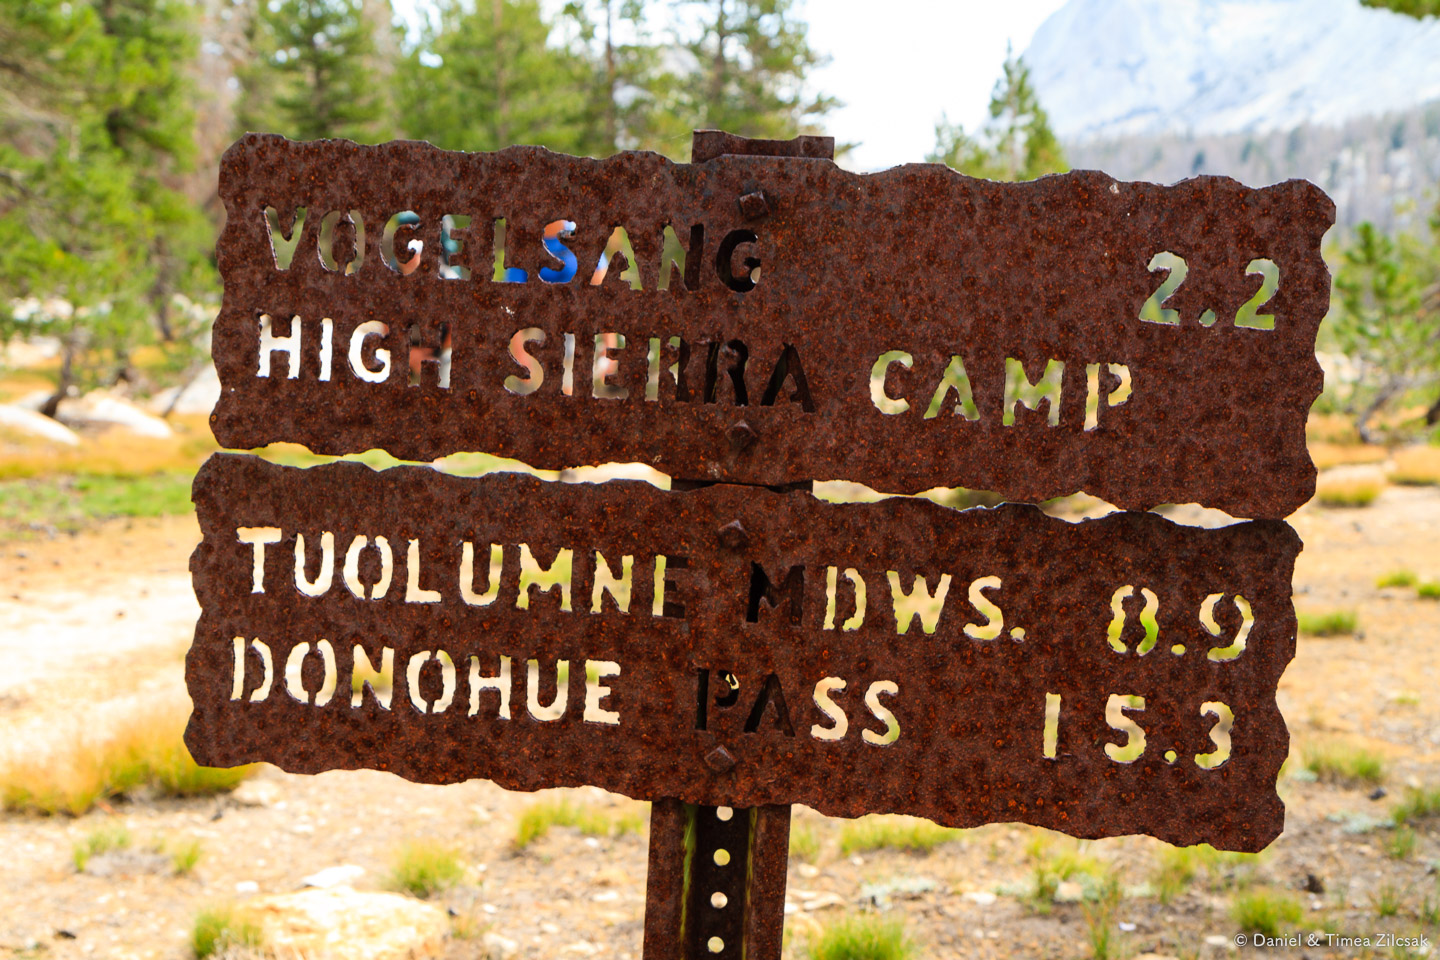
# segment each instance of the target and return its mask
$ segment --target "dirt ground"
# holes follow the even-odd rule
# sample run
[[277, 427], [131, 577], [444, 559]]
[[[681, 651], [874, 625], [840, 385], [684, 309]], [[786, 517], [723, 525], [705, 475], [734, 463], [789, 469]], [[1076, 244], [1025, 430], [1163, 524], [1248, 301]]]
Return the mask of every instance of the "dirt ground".
[[[475, 931], [490, 931], [517, 943], [521, 957], [639, 958], [646, 856], [644, 834], [598, 839], [561, 827], [520, 855], [511, 851], [518, 815], [538, 798], [477, 782], [445, 787], [415, 785], [376, 771], [290, 776], [266, 767], [247, 806], [230, 797], [183, 801], [131, 798], [75, 818], [0, 814], [0, 957], [183, 958], [196, 912], [208, 905], [298, 889], [304, 876], [341, 863], [363, 867], [357, 888], [382, 888], [396, 849], [408, 839], [431, 838], [460, 847], [467, 865], [465, 881], [434, 898], [458, 916], [448, 958], [486, 956]], [[1296, 574], [1296, 605], [1301, 612], [1351, 608], [1361, 627], [1354, 637], [1304, 639], [1280, 687], [1280, 701], [1298, 752], [1306, 743], [1339, 740], [1368, 748], [1387, 759], [1386, 798], [1371, 799], [1372, 786], [1349, 787], [1305, 780], [1293, 758], [1280, 787], [1287, 804], [1287, 830], [1253, 868], [1257, 885], [1282, 891], [1303, 905], [1305, 929], [1322, 926], [1344, 935], [1427, 935], [1437, 956], [1433, 908], [1440, 900], [1440, 822], [1420, 826], [1414, 853], [1402, 860], [1386, 855], [1387, 828], [1373, 828], [1408, 785], [1440, 786], [1440, 602], [1417, 599], [1414, 589], [1378, 589], [1375, 578], [1398, 567], [1440, 581], [1440, 487], [1391, 487], [1369, 508], [1339, 510], [1309, 505], [1291, 519], [1307, 545]], [[78, 537], [0, 544], [0, 760], [63, 748], [144, 702], [184, 702], [182, 659], [196, 612], [186, 562], [199, 533], [191, 517], [114, 524]], [[882, 910], [903, 920], [922, 957], [1089, 957], [1086, 906], [1062, 903], [1041, 914], [1027, 900], [1037, 829], [1003, 824], [972, 830], [924, 855], [885, 850], [843, 858], [837, 846], [842, 823], [797, 808], [796, 825], [814, 830], [821, 844], [813, 863], [792, 859], [789, 881], [788, 954], [798, 958], [817, 927], [847, 911]], [[1216, 957], [1261, 953], [1293, 957], [1420, 956], [1422, 951], [1330, 947], [1234, 948], [1233, 891], [1198, 878], [1166, 906], [1145, 889], [1162, 845], [1144, 837], [1085, 843], [1084, 852], [1114, 866], [1129, 893], [1113, 914], [1123, 956]], [[193, 874], [81, 875], [72, 864], [72, 846], [102, 825], [124, 823], [140, 847], [198, 839], [205, 851]], [[568, 791], [577, 802], [632, 811], [639, 805], [598, 791]]]

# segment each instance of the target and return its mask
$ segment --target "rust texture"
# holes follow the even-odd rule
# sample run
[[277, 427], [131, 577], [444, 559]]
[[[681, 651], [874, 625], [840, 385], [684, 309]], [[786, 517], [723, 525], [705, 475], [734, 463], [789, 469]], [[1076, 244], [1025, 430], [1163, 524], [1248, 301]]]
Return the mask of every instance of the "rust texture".
[[[1118, 514], [1074, 524], [1022, 504], [957, 512], [919, 499], [829, 505], [807, 494], [723, 485], [670, 493], [639, 482], [564, 485], [515, 474], [463, 479], [418, 466], [378, 471], [350, 462], [300, 470], [224, 453], [201, 469], [193, 491], [204, 539], [190, 561], [202, 613], [186, 668], [194, 712], [185, 739], [199, 763], [222, 766], [265, 760], [293, 772], [376, 767], [422, 783], [484, 778], [518, 791], [589, 783], [637, 798], [739, 808], [802, 803], [836, 817], [897, 811], [960, 827], [999, 821], [1031, 822], [1084, 838], [1144, 832], [1173, 843], [1258, 851], [1281, 831], [1284, 811], [1274, 786], [1290, 740], [1275, 700], [1278, 679], [1295, 651], [1290, 582], [1300, 540], [1283, 521], [1253, 521], [1216, 529], [1179, 526], [1155, 514]], [[917, 575], [936, 596], [945, 575], [949, 587], [928, 633], [922, 604], [898, 633], [894, 591], [912, 592]], [[378, 670], [393, 649], [393, 689], [387, 709], [370, 686], [351, 696], [357, 646]], [[567, 612], [560, 586], [519, 588], [525, 565], [547, 568], [570, 549]], [[599, 553], [615, 577], [633, 557], [628, 613], [607, 590], [596, 591]], [[1228, 760], [1204, 770], [1194, 758], [1220, 752], [1217, 701], [1234, 713]], [[1104, 747], [1128, 742], [1124, 716], [1144, 730], [1146, 747], [1137, 759], [1119, 763]], [[828, 676], [847, 684], [828, 695], [849, 728], [837, 739], [816, 687]], [[470, 679], [497, 675], [510, 657], [509, 719], [500, 718], [500, 692]], [[558, 660], [569, 661], [565, 708], [556, 720], [535, 718], [556, 701]], [[1060, 695], [1053, 758], [1045, 756], [1047, 693]], [[1144, 697], [1144, 711], [1106, 716], [1111, 694]], [[304, 576], [313, 597], [296, 590], [296, 534], [304, 535]], [[469, 600], [460, 591], [464, 542], [474, 544]], [[321, 639], [333, 653], [333, 695], [326, 700]], [[381, 536], [394, 559], [382, 597], [359, 600], [382, 589]], [[1232, 643], [1242, 630], [1240, 596], [1254, 615], [1242, 653]], [[866, 614], [856, 623], [856, 594], [848, 570], [867, 587]], [[491, 545], [500, 545], [499, 587], [489, 595]], [[324, 585], [324, 533], [333, 533], [333, 573]], [[901, 735], [889, 743], [872, 742], [889, 728], [883, 712], [893, 713]], [[258, 585], [253, 548], [239, 532], [266, 545]], [[667, 556], [662, 596], [656, 598], [656, 555]], [[1111, 644], [1109, 629], [1116, 607], [1127, 616]], [[235, 648], [243, 648], [244, 678], [235, 684]], [[1146, 631], [1143, 607], [1151, 606], [1158, 632]], [[835, 605], [828, 604], [830, 567], [836, 568]]]
[[[404, 459], [430, 460], [457, 451], [486, 451], [547, 468], [616, 461], [642, 462], [674, 477], [770, 485], [843, 478], [897, 493], [950, 485], [993, 490], [1021, 502], [1083, 490], [1130, 510], [1194, 501], [1244, 517], [1283, 518], [1312, 496], [1315, 472], [1304, 443], [1304, 418], [1323, 381], [1312, 350], [1330, 290], [1319, 248], [1334, 206], [1316, 186], [1298, 180], [1254, 190], [1227, 178], [1201, 177], [1170, 186], [1118, 182], [1099, 172], [1078, 172], [1017, 184], [972, 180], [938, 165], [907, 165], [870, 176], [848, 173], [803, 144], [783, 156], [734, 156], [718, 133], [696, 142], [707, 162], [680, 165], [644, 152], [591, 161], [524, 146], [487, 154], [450, 153], [413, 141], [369, 147], [248, 134], [223, 156], [219, 186], [229, 216], [217, 251], [225, 295], [212, 346], [224, 390], [211, 422], [222, 445], [247, 449], [285, 439], [331, 455], [381, 447]], [[1063, 361], [1057, 418], [1050, 400], [1005, 412], [1007, 357], [1038, 383], [1050, 360]], [[1148, 267], [1162, 250], [1184, 258], [1189, 271], [1165, 304], [1175, 324], [1140, 321], [1141, 307], [1171, 274]], [[1263, 257], [1278, 266], [1279, 288], [1258, 311], [1275, 318], [1273, 330], [1236, 327], [1235, 316], [1263, 283], [1251, 264]], [[298, 353], [270, 352], [270, 376], [258, 377], [261, 316], [285, 336], [300, 317]], [[541, 245], [547, 223], [573, 221], [574, 235], [554, 238], [577, 259], [573, 279], [556, 283], [568, 270]], [[910, 355], [887, 369], [882, 410], [872, 393], [872, 369], [887, 350]], [[974, 408], [942, 383], [954, 356], [962, 359]], [[512, 356], [512, 337], [532, 327], [544, 335], [519, 347], [543, 372], [543, 379]], [[295, 240], [293, 262], [279, 270], [264, 210], [275, 208], [277, 249]], [[526, 282], [495, 282], [498, 220], [505, 220], [502, 275], [524, 270]], [[369, 383], [354, 372], [351, 347], [362, 369], [384, 369], [378, 351], [390, 353], [389, 379]], [[607, 240], [616, 245], [600, 284], [593, 283]], [[613, 230], [623, 225], [637, 263], [630, 264]], [[433, 358], [450, 348], [448, 387]], [[442, 257], [445, 215], [469, 216], [455, 223]], [[354, 335], [367, 320], [383, 325], [383, 335]], [[663, 256], [666, 226], [673, 227], [672, 257]]]
[[[790, 819], [789, 805], [742, 808], [700, 806], [663, 799], [652, 804], [643, 955], [647, 960], [777, 960], [781, 957]], [[723, 849], [725, 855], [723, 863], [714, 855]]]

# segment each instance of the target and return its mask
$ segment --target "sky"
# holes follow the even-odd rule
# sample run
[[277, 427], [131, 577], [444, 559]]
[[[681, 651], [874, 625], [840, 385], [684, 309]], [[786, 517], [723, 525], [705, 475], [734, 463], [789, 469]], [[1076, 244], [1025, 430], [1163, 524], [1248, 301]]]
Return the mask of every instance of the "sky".
[[[943, 115], [972, 131], [984, 121], [990, 93], [1001, 72], [1008, 44], [1022, 54], [1038, 26], [1066, 1], [1060, 0], [843, 0], [797, 0], [798, 12], [809, 22], [811, 48], [831, 58], [829, 64], [813, 74], [813, 89], [838, 98], [844, 105], [827, 116], [824, 130], [840, 142], [857, 144], [844, 163], [855, 170], [870, 171], [921, 160], [934, 147], [934, 127]], [[428, 0], [393, 0], [396, 13], [413, 25], [428, 5]], [[558, 6], [558, 0], [541, 0], [547, 6]]]
[[833, 62], [814, 75], [815, 88], [843, 100], [846, 105], [828, 116], [826, 131], [842, 142], [858, 142], [846, 165], [865, 172], [922, 160], [934, 145], [934, 126], [943, 114], [971, 131], [984, 122], [989, 96], [1005, 60], [1007, 40], [1017, 54], [1023, 52], [1037, 28], [1064, 0], [884, 0], [807, 0], [811, 47], [829, 54]]

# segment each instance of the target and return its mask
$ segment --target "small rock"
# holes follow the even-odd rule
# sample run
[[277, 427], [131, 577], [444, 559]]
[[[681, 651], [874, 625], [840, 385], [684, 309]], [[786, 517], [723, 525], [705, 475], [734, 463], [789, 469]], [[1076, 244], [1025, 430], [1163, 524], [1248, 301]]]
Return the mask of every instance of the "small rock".
[[131, 876], [147, 874], [159, 875], [172, 873], [174, 868], [172, 860], [163, 854], [128, 850], [119, 850], [91, 856], [85, 865], [84, 874], [98, 877]]
[[313, 835], [315, 832], [315, 826], [308, 822], [299, 822], [292, 825], [290, 829], [293, 833], [301, 835]]
[[964, 894], [964, 898], [980, 906], [989, 906], [994, 904], [998, 899], [995, 893], [987, 891], [972, 891]]
[[77, 938], [77, 935], [73, 932], [67, 929], [57, 929], [55, 935], [57, 939], [73, 940]]
[[244, 909], [260, 923], [266, 941], [278, 956], [323, 956], [331, 960], [402, 960], [439, 953], [450, 927], [444, 910], [399, 894], [360, 892], [344, 886], [327, 889], [310, 889], [295, 893], [268, 896], [251, 902]]
[[553, 935], [560, 932], [559, 926], [550, 922], [542, 922], [540, 925], [540, 929], [543, 933]]
[[256, 881], [240, 881], [235, 884], [235, 889], [237, 894], [251, 894], [258, 893], [259, 889], [259, 885]]
[[601, 948], [590, 942], [585, 940], [580, 940], [562, 947], [562, 951], [568, 953], [574, 953], [583, 956], [591, 956], [599, 952]]
[[619, 900], [620, 896], [619, 892], [614, 890], [606, 890], [594, 894], [591, 898], [593, 902], [599, 903], [614, 902]]
[[518, 942], [493, 932], [486, 932], [482, 938], [482, 945], [489, 955], [504, 958], [515, 955], [519, 950], [520, 946]]
[[1080, 883], [1073, 881], [1062, 881], [1057, 886], [1053, 898], [1056, 903], [1078, 903], [1084, 899], [1084, 889]]
[[797, 873], [802, 877], [808, 879], [814, 879], [820, 875], [820, 869], [813, 864], [801, 863], [797, 867]]
[[591, 878], [591, 884], [599, 886], [623, 886], [630, 883], [631, 879], [627, 872], [620, 867], [611, 865], [598, 869]]
[[488, 903], [481, 903], [481, 911], [489, 915], [494, 915], [498, 913], [498, 909], [494, 904]]
[[1137, 924], [1130, 922], [1122, 921], [1118, 923], [1119, 929], [1123, 932], [1134, 932], [1138, 929]]
[[811, 899], [802, 901], [802, 909], [808, 912], [820, 910], [843, 905], [845, 901], [839, 894], [827, 892], [816, 895]]
[[1382, 786], [1378, 786], [1369, 794], [1369, 799], [1373, 801], [1377, 801], [1385, 798], [1388, 794], [1387, 790]]
[[1133, 960], [1179, 960], [1173, 956], [1147, 952], [1136, 956]]
[[342, 864], [323, 869], [302, 879], [302, 886], [324, 889], [339, 886], [351, 886], [366, 872], [363, 867], [351, 864]]
[[242, 782], [229, 796], [231, 801], [240, 806], [259, 807], [273, 807], [279, 799], [281, 793], [279, 785], [271, 781], [250, 779]]
[[1315, 874], [1307, 872], [1305, 880], [1302, 887], [1305, 891], [1314, 894], [1321, 894], [1325, 893], [1326, 888], [1322, 879]]
[[1222, 935], [1207, 935], [1204, 939], [1205, 943], [1210, 946], [1234, 949], [1235, 945], [1232, 938]]

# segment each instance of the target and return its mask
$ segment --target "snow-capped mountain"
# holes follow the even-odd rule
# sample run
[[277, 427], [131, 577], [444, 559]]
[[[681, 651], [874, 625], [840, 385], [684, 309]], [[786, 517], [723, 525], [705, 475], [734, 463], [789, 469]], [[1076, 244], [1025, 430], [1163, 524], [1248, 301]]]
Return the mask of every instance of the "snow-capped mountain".
[[1071, 0], [1041, 25], [1025, 55], [1041, 100], [1061, 138], [1070, 142], [1144, 135], [1206, 135], [1290, 130], [1304, 124], [1323, 126], [1403, 110], [1440, 98], [1440, 17], [1419, 21], [1387, 11], [1362, 7], [1357, 0]]

